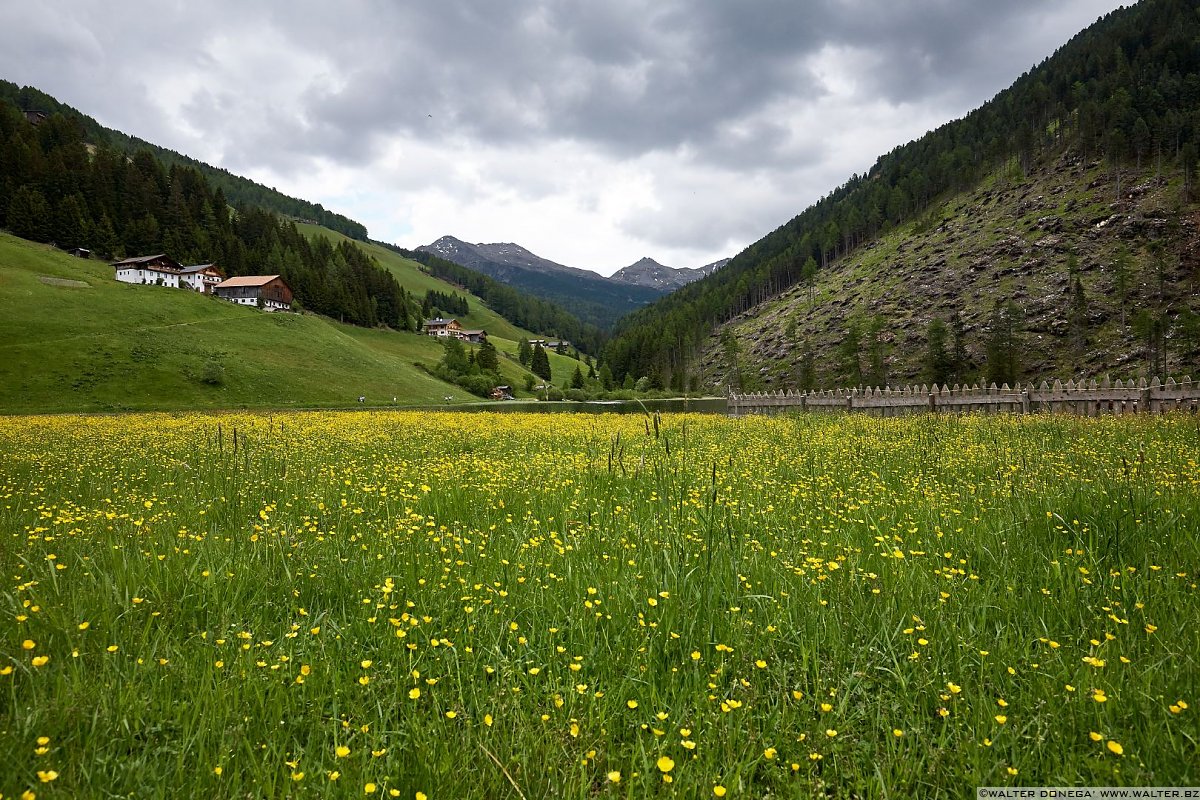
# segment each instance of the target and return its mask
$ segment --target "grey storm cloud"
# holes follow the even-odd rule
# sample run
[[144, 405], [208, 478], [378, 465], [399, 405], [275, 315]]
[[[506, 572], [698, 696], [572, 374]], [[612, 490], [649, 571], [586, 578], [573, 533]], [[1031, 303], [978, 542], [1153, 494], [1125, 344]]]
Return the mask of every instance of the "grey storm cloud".
[[[674, 247], [687, 240], [748, 241], [784, 221], [773, 216], [788, 204], [792, 214], [928, 124], [937, 125], [980, 104], [1116, 4], [1114, 0], [651, 0], [374, 0], [263, 2], [212, 0], [206, 3], [68, 0], [0, 1], [0, 78], [36, 85], [115, 127], [238, 170], [302, 179], [324, 164], [374, 174], [433, 176], [434, 169], [398, 169], [397, 141], [423, 152], [513, 154], [574, 148], [582, 156], [621, 165], [654, 163], [659, 206], [629, 213], [612, 224], [643, 241]], [[739, 208], [722, 211], [719, 201], [701, 200], [689, 218], [671, 218], [682, 204], [740, 176], [751, 186], [738, 189]], [[554, 191], [555, 182], [531, 175], [524, 187], [514, 170], [494, 169], [518, 196]], [[473, 180], [449, 177], [439, 188], [464, 192]]]
[[[1022, 36], [1045, 10], [1045, 0], [930, 0], [706, 1], [590, 2], [444, 0], [434, 3], [372, 1], [249, 4], [236, 0], [215, 0], [194, 7], [176, 3], [166, 14], [158, 4], [55, 2], [10, 7], [9, 14], [60, 32], [86, 26], [100, 58], [119, 59], [130, 41], [153, 50], [152, 69], [205, 72], [213, 65], [205, 50], [219, 38], [244, 51], [286, 49], [330, 65], [281, 109], [261, 102], [241, 148], [268, 147], [355, 161], [371, 159], [379, 138], [400, 132], [419, 137], [457, 136], [497, 143], [569, 138], [624, 156], [688, 146], [729, 160], [722, 143], [723, 126], [766, 110], [772, 103], [806, 104], [827, 91], [809, 65], [824, 47], [847, 47], [863, 55], [859, 76], [867, 92], [897, 104], [946, 91], [975, 98], [996, 88], [995, 51], [1010, 49], [1010, 37]], [[185, 106], [186, 122], [201, 129], [225, 118], [238, 104], [222, 100], [246, 87], [231, 82], [199, 91]], [[769, 160], [786, 138], [781, 129], [762, 124], [746, 149], [758, 160]], [[78, 51], [61, 32], [61, 54]], [[226, 79], [271, 80], [261, 72]], [[1009, 79], [1017, 77], [1007, 63], [998, 72]], [[20, 28], [19, 18], [4, 38], [11, 38]]]
[[[497, 143], [562, 137], [586, 142], [621, 156], [715, 142], [720, 124], [751, 113], [769, 99], [798, 91], [812, 94], [820, 89], [810, 78], [806, 86], [797, 64], [819, 41], [798, 25], [796, 35], [757, 43], [736, 38], [727, 19], [707, 18], [678, 3], [561, 4], [528, 2], [499, 4], [487, 14], [474, 13], [478, 4], [440, 3], [436, 13], [395, 12], [374, 43], [368, 45], [358, 65], [351, 54], [345, 84], [333, 89], [313, 85], [304, 98], [307, 116], [340, 121], [361, 132], [453, 133]], [[385, 44], [388, 29], [406, 31], [393, 48]]]
[[756, 133], [732, 154], [723, 137], [724, 126], [766, 112], [773, 104], [803, 106], [829, 91], [810, 67], [825, 47], [843, 47], [859, 54], [860, 91], [896, 105], [943, 93], [977, 103], [1032, 65], [1038, 50], [1017, 68], [996, 61], [1046, 13], [1044, 0], [873, 2], [856, 0], [803, 3], [786, 0], [740, 3], [629, 2], [569, 3], [535, 0], [501, 3], [454, 1], [436, 3], [287, 4], [261, 20], [299, 48], [329, 60], [335, 72], [306, 87], [295, 115], [272, 118], [263, 138], [305, 151], [336, 152], [346, 160], [371, 159], [377, 138], [399, 132], [419, 137], [457, 136], [500, 144], [564, 138], [584, 142], [621, 158], [687, 146], [724, 164], [770, 163], [773, 157], [788, 157], [785, 128], [758, 120]]

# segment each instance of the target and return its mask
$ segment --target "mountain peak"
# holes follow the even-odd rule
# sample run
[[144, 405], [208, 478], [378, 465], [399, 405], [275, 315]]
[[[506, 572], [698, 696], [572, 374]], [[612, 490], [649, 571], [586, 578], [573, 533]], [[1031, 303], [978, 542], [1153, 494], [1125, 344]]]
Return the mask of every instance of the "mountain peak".
[[623, 268], [611, 276], [611, 280], [658, 289], [665, 292], [669, 292], [703, 277], [727, 263], [730, 259], [725, 259], [697, 268], [670, 268], [649, 257], [643, 257], [635, 263]]
[[560, 305], [587, 322], [603, 327], [609, 327], [623, 314], [657, 299], [665, 289], [611, 280], [592, 271], [566, 266], [541, 257], [513, 242], [469, 244], [451, 236], [443, 236], [435, 242], [417, 249], [485, 274], [496, 280]]
[[671, 269], [652, 258], [647, 256], [644, 256], [635, 263], [623, 269], [642, 268]]

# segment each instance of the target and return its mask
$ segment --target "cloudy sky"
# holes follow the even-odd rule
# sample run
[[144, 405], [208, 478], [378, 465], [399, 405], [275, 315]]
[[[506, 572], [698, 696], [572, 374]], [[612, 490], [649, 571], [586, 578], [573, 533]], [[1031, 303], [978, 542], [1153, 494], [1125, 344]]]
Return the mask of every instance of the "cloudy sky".
[[414, 248], [447, 233], [472, 242], [514, 241], [551, 260], [608, 274], [646, 255], [672, 266], [695, 266], [737, 253], [894, 147], [978, 106], [1117, 4], [1112, 0], [366, 0], [209, 0], [205, 2], [134, 0], [0, 0], [0, 78], [37, 87], [111, 126], [310, 200], [365, 223], [374, 238]]

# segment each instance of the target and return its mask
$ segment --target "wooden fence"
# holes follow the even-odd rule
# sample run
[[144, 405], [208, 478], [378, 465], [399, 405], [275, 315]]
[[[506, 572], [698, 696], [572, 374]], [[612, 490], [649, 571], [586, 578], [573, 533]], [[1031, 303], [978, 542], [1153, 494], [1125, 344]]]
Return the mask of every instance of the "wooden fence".
[[1120, 381], [1060, 382], [997, 387], [917, 385], [898, 388], [843, 389], [811, 392], [781, 391], [770, 393], [730, 394], [727, 399], [729, 413], [736, 416], [751, 414], [777, 414], [792, 411], [837, 411], [860, 412], [887, 417], [926, 412], [1033, 413], [1039, 412], [1072, 413], [1088, 416], [1140, 413], [1162, 413], [1181, 410], [1196, 413], [1200, 408], [1200, 384], [1186, 377], [1179, 383], [1169, 377], [1164, 384], [1157, 377], [1150, 381]]

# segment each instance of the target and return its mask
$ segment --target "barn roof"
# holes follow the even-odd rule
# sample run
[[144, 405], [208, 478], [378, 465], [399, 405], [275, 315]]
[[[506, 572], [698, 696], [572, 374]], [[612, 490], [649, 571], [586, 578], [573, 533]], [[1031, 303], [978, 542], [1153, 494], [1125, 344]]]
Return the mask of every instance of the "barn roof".
[[266, 284], [281, 277], [277, 275], [240, 276], [227, 279], [218, 284], [213, 288], [251, 287], [267, 285]]

